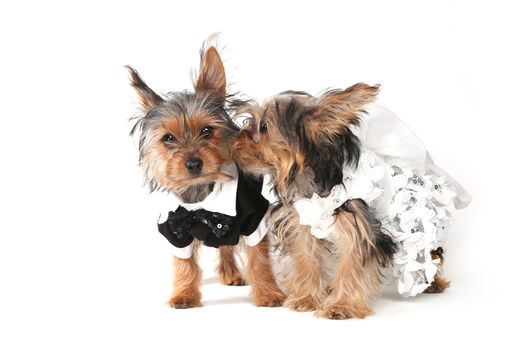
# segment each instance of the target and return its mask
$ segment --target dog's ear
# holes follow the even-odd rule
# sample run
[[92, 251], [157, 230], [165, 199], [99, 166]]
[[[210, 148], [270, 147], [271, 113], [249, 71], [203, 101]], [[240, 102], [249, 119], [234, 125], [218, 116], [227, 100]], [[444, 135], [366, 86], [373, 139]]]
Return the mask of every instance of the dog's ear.
[[144, 109], [148, 110], [158, 105], [164, 100], [148, 86], [144, 82], [136, 70], [129, 66], [125, 66], [128, 70], [130, 74], [130, 83], [137, 93]]
[[224, 67], [220, 56], [215, 47], [212, 46], [201, 51], [201, 63], [198, 77], [195, 82], [195, 88], [196, 92], [207, 92], [213, 94], [218, 99], [222, 101], [226, 98], [226, 79]]
[[359, 119], [365, 105], [374, 101], [379, 89], [379, 85], [372, 86], [362, 83], [358, 83], [342, 91], [329, 92], [322, 96], [317, 109], [307, 121], [310, 133], [314, 135], [320, 132], [325, 133], [339, 133], [347, 128], [351, 124], [355, 124], [359, 123]]

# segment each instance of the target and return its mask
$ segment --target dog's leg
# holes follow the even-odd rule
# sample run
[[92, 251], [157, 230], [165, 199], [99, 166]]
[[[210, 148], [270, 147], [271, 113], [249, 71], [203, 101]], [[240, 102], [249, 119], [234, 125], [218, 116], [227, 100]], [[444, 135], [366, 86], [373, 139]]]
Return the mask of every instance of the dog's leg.
[[294, 262], [293, 272], [287, 277], [285, 282], [289, 295], [284, 304], [284, 306], [297, 311], [312, 311], [318, 309], [326, 296], [322, 283], [323, 278], [320, 255], [320, 249], [318, 239], [311, 235], [306, 226], [298, 226], [295, 232], [288, 237], [286, 243], [289, 248], [291, 256]]
[[367, 222], [360, 222], [359, 216], [349, 212], [343, 212], [338, 214], [335, 225], [338, 232], [338, 264], [335, 277], [332, 283], [331, 293], [326, 299], [321, 310], [316, 312], [316, 316], [333, 319], [363, 318], [373, 311], [369, 305], [369, 300], [380, 292], [379, 263], [370, 257], [371, 252], [369, 240]]
[[170, 306], [174, 308], [185, 308], [198, 307], [202, 306], [201, 301], [201, 293], [199, 289], [202, 275], [202, 272], [197, 263], [197, 245], [195, 244], [193, 248], [193, 256], [187, 259], [181, 259], [174, 256], [173, 259], [174, 272], [173, 291], [171, 296], [167, 303]]
[[217, 267], [217, 272], [221, 283], [226, 285], [241, 286], [246, 284], [242, 276], [237, 267], [235, 260], [234, 250], [234, 246], [220, 246], [219, 249], [219, 264]]
[[444, 258], [443, 254], [443, 250], [441, 247], [437, 249], [432, 251], [431, 252], [432, 259], [440, 259], [438, 270], [434, 278], [434, 280], [431, 284], [423, 293], [441, 293], [445, 291], [450, 285], [450, 281], [448, 281], [442, 277], [443, 271]]
[[269, 246], [267, 236], [255, 246], [248, 246], [248, 259], [246, 272], [246, 276], [251, 286], [251, 295], [253, 303], [257, 306], [271, 306], [269, 307], [281, 306], [285, 298], [284, 294], [278, 288], [273, 274], [269, 254]]

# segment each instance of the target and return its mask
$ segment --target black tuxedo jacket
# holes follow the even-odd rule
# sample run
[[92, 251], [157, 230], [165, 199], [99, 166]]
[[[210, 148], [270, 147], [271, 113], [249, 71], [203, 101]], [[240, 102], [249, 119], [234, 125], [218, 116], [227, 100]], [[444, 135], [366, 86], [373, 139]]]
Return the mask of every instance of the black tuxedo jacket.
[[234, 217], [219, 213], [206, 211], [202, 209], [190, 211], [180, 206], [174, 211], [170, 211], [166, 221], [158, 224], [158, 231], [175, 247], [182, 248], [188, 246], [195, 239], [201, 240], [205, 246], [216, 247], [227, 245], [236, 245], [239, 241], [240, 235], [248, 236], [256, 230], [267, 211], [269, 203], [261, 194], [263, 184], [262, 179], [256, 179], [247, 176], [239, 171], [236, 198], [236, 216]]

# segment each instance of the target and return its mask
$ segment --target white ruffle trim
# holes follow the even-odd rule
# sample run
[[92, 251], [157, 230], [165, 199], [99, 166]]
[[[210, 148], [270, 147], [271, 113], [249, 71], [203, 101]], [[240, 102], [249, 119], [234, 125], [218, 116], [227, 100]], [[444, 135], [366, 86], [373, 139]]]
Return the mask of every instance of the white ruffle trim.
[[385, 171], [384, 167], [375, 164], [375, 160], [371, 153], [362, 153], [358, 166], [355, 170], [350, 167], [346, 167], [343, 172], [343, 184], [332, 187], [331, 194], [326, 197], [321, 197], [317, 194], [313, 194], [312, 198], [304, 198], [296, 199], [293, 204], [300, 217], [300, 224], [311, 226], [311, 234], [320, 239], [326, 239], [333, 231], [333, 224], [335, 220], [333, 212], [349, 199], [360, 198], [369, 203], [382, 194], [382, 190], [378, 185], [378, 181], [384, 177]]
[[390, 235], [398, 244], [399, 249], [394, 258], [393, 276], [397, 279], [399, 293], [406, 296], [414, 296], [424, 291], [433, 281], [438, 268], [439, 260], [432, 260], [431, 251], [443, 245], [445, 238], [453, 207], [453, 200], [456, 194], [446, 177], [435, 174], [428, 170], [417, 170], [389, 164], [387, 157], [381, 157], [370, 151], [363, 151], [357, 169], [348, 167], [344, 170], [343, 185], [334, 186], [329, 196], [322, 198], [316, 194], [309, 198], [296, 199], [294, 206], [299, 215], [301, 224], [311, 226], [311, 234], [320, 239], [327, 239], [333, 232], [334, 217], [332, 212], [349, 199], [361, 198], [375, 211], [377, 218], [381, 221], [384, 232]]
[[431, 284], [438, 269], [439, 259], [433, 260], [431, 256], [431, 251], [443, 246], [453, 209], [453, 199], [456, 195], [444, 177], [427, 172], [393, 166], [388, 169], [389, 178], [391, 178], [392, 194], [388, 211], [379, 217], [383, 227], [398, 244], [398, 251], [394, 258], [393, 274], [398, 279], [398, 290], [400, 294], [407, 296], [414, 296], [422, 292]]

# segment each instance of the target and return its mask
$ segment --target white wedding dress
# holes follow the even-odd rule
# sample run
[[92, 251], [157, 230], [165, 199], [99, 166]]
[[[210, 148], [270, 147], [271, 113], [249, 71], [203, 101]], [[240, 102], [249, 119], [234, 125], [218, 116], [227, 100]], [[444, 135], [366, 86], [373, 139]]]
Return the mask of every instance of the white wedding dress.
[[315, 194], [310, 198], [297, 198], [294, 205], [300, 217], [301, 224], [311, 226], [311, 234], [320, 239], [329, 239], [332, 232], [333, 210], [349, 199], [361, 198], [371, 207], [382, 224], [383, 231], [388, 234], [398, 243], [399, 249], [394, 258], [392, 274], [396, 280], [399, 293], [405, 296], [414, 296], [422, 292], [431, 284], [438, 269], [439, 259], [432, 260], [431, 251], [443, 246], [453, 211], [467, 206], [471, 199], [470, 195], [450, 176], [434, 164], [424, 145], [403, 121], [390, 111], [378, 105], [370, 105], [359, 127], [352, 127], [352, 131], [359, 137], [362, 149], [361, 157], [357, 168], [348, 167], [344, 171], [344, 185], [335, 186], [328, 197], [322, 198]]

